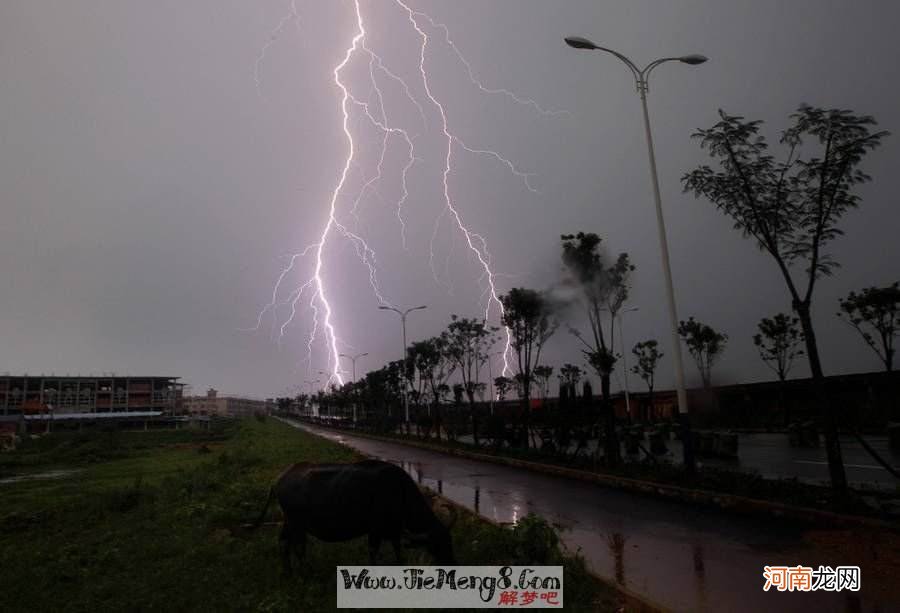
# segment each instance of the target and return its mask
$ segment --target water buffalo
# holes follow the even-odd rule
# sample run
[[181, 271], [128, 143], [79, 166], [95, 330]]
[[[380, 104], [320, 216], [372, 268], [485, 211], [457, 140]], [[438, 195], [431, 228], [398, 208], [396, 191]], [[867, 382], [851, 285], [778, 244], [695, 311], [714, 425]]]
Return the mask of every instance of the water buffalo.
[[412, 544], [423, 545], [439, 565], [455, 564], [449, 530], [439, 520], [412, 478], [400, 467], [383, 461], [369, 460], [351, 464], [295, 464], [284, 471], [271, 489], [265, 506], [256, 524], [261, 523], [273, 498], [277, 497], [283, 513], [284, 520], [280, 538], [285, 572], [291, 572], [291, 552], [303, 559], [307, 533], [328, 542], [343, 541], [367, 535], [370, 563], [374, 564], [382, 540], [391, 540], [398, 563], [401, 557], [401, 537], [408, 539]]

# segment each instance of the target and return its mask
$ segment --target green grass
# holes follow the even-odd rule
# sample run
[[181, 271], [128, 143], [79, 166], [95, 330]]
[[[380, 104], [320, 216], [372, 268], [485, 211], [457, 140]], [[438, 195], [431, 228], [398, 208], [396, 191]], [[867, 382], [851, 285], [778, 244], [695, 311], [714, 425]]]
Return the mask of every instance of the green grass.
[[[358, 458], [351, 450], [269, 419], [234, 422], [211, 432], [189, 431], [62, 433], [27, 442], [17, 452], [0, 455], [0, 473], [21, 473], [66, 468], [78, 471], [58, 480], [32, 480], [0, 485], [0, 611], [325, 611], [335, 609], [335, 566], [368, 563], [365, 539], [334, 544], [310, 540], [306, 561], [289, 577], [282, 576], [277, 544], [277, 527], [264, 525], [253, 532], [240, 527], [258, 515], [270, 485], [284, 467], [296, 461], [347, 462]], [[534, 518], [514, 529], [500, 528], [463, 513], [452, 530], [459, 564], [508, 564], [541, 563], [565, 565], [565, 600], [569, 610], [613, 610], [616, 605], [614, 595], [588, 575], [581, 560], [563, 555], [543, 522]], [[430, 564], [426, 554], [410, 550], [406, 563]], [[391, 547], [384, 547], [382, 561], [393, 563]]]

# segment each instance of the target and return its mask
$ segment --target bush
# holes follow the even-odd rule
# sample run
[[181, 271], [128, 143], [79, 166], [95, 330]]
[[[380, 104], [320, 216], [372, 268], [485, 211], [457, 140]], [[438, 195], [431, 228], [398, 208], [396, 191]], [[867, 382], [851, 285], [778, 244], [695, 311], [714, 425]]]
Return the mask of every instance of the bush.
[[518, 521], [513, 528], [517, 559], [520, 564], [549, 564], [557, 562], [561, 556], [559, 548], [560, 541], [558, 531], [545, 520], [538, 516], [531, 513]]

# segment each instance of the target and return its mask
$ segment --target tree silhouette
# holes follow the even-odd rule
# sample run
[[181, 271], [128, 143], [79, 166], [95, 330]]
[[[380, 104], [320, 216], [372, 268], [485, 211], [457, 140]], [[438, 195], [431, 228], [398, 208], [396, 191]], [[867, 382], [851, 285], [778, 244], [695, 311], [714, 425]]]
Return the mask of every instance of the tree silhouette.
[[779, 406], [784, 408], [784, 422], [787, 426], [791, 421], [790, 408], [784, 404], [784, 383], [796, 357], [803, 355], [804, 351], [799, 347], [803, 341], [802, 332], [797, 326], [800, 321], [795, 317], [791, 317], [783, 313], [778, 313], [772, 319], [764, 318], [758, 324], [759, 332], [753, 336], [753, 340], [764, 363], [777, 374], [779, 381]]
[[577, 385], [584, 373], [580, 367], [566, 362], [560, 369], [558, 377], [560, 384], [560, 395], [561, 401], [564, 396], [574, 401], [577, 394]]
[[728, 338], [726, 334], [717, 332], [711, 327], [690, 317], [687, 321], [680, 321], [678, 328], [679, 334], [685, 342], [690, 354], [694, 359], [700, 373], [704, 387], [709, 388], [711, 384], [711, 374], [712, 366], [724, 351]]
[[536, 366], [533, 370], [534, 377], [538, 387], [539, 392], [542, 398], [546, 398], [547, 395], [549, 382], [554, 370], [552, 366], [540, 365], [542, 366]]
[[[584, 352], [589, 363], [600, 377], [605, 419], [604, 453], [608, 464], [613, 467], [620, 462], [620, 452], [615, 430], [615, 416], [610, 397], [610, 380], [617, 359], [614, 351], [615, 317], [628, 298], [630, 273], [634, 270], [626, 253], [620, 254], [614, 263], [608, 265], [599, 251], [601, 240], [597, 234], [580, 232], [575, 235], [562, 235], [562, 260], [571, 277], [569, 281], [579, 290], [581, 304], [588, 316], [589, 336], [570, 328], [573, 333], [587, 348]], [[604, 319], [608, 319], [608, 333], [604, 329]]]
[[653, 339], [648, 340], [636, 343], [632, 349], [633, 354], [636, 358], [636, 362], [631, 369], [633, 373], [637, 374], [640, 378], [644, 380], [648, 388], [649, 397], [648, 402], [651, 415], [654, 407], [653, 396], [655, 380], [655, 372], [659, 362], [664, 354], [658, 350], [658, 342]]
[[479, 372], [488, 359], [490, 350], [497, 339], [495, 334], [498, 328], [487, 326], [484, 322], [451, 315], [451, 322], [441, 336], [444, 356], [454, 366], [462, 381], [462, 386], [468, 400], [473, 436], [475, 445], [479, 445], [477, 421], [475, 410], [475, 395], [479, 387]]
[[419, 380], [427, 385], [431, 407], [430, 413], [433, 418], [434, 428], [437, 439], [440, 440], [442, 388], [455, 369], [455, 365], [447, 359], [445, 352], [446, 339], [438, 336], [421, 341], [413, 342], [408, 350], [408, 354], [412, 361], [419, 376]]
[[797, 326], [800, 321], [795, 317], [791, 317], [783, 313], [778, 313], [772, 318], [762, 318], [758, 325], [759, 332], [753, 336], [753, 341], [759, 352], [761, 358], [767, 366], [775, 372], [781, 382], [785, 381], [796, 357], [803, 355], [804, 351], [799, 347], [803, 341], [802, 332]]
[[[558, 324], [551, 318], [552, 312], [548, 300], [538, 291], [522, 288], [512, 288], [508, 294], [499, 297], [504, 308], [502, 323], [509, 331], [511, 344], [516, 355], [517, 377], [522, 383], [522, 414], [524, 427], [528, 430], [530, 419], [530, 390], [533, 380], [533, 368], [539, 364], [541, 350], [546, 342], [556, 330]], [[528, 446], [528, 436], [522, 438], [526, 447]]]
[[[682, 178], [685, 190], [705, 197], [734, 221], [735, 228], [754, 240], [760, 248], [774, 259], [790, 293], [793, 309], [800, 319], [818, 401], [826, 411], [826, 447], [832, 484], [838, 491], [846, 490], [846, 480], [837, 432], [836, 409], [828, 400], [811, 314], [812, 295], [818, 279], [833, 272], [837, 263], [826, 250], [827, 245], [842, 233], [838, 225], [845, 214], [859, 205], [859, 198], [854, 192], [854, 187], [870, 179], [859, 167], [866, 154], [880, 145], [887, 132], [871, 130], [877, 122], [870, 116], [858, 116], [847, 110], [818, 108], [803, 104], [791, 117], [793, 124], [783, 132], [780, 141], [787, 149], [787, 155], [779, 162], [769, 153], [767, 140], [759, 133], [762, 122], [720, 112], [721, 120], [709, 129], [698, 131], [694, 136], [719, 164], [718, 171], [703, 165]], [[791, 270], [798, 265], [803, 271], [798, 282]], [[818, 155], [808, 153], [816, 144], [820, 147]]]
[[840, 302], [841, 311], [836, 314], [852, 326], [861, 336], [866, 343], [877, 355], [882, 362], [887, 372], [891, 372], [893, 368], [894, 346], [894, 339], [900, 329], [900, 282], [896, 282], [888, 286], [863, 288], [859, 293], [852, 291]]

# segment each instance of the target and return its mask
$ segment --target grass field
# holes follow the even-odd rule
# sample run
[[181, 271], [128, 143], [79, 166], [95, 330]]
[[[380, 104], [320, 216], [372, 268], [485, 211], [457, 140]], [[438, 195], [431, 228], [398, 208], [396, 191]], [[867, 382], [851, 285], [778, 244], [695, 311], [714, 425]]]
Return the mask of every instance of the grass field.
[[[235, 422], [209, 432], [185, 430], [179, 431], [62, 433], [28, 441], [16, 452], [0, 454], [0, 478], [66, 469], [75, 471], [54, 479], [32, 479], [0, 484], [0, 611], [238, 611], [327, 611], [335, 608], [335, 566], [368, 563], [365, 539], [336, 544], [310, 541], [306, 560], [291, 577], [282, 576], [277, 544], [277, 527], [268, 524], [252, 532], [239, 527], [257, 517], [272, 481], [287, 464], [300, 461], [347, 462], [358, 458], [350, 450], [270, 419]], [[497, 527], [463, 514], [452, 529], [458, 564], [565, 564], [565, 607], [570, 610], [612, 610], [617, 606], [613, 594], [587, 574], [581, 561], [560, 553], [552, 530], [539, 520], [527, 522], [515, 529]], [[407, 564], [431, 564], [425, 553], [408, 552]], [[382, 549], [382, 562], [394, 563], [390, 546]], [[278, 521], [278, 512], [272, 510], [271, 522]]]

